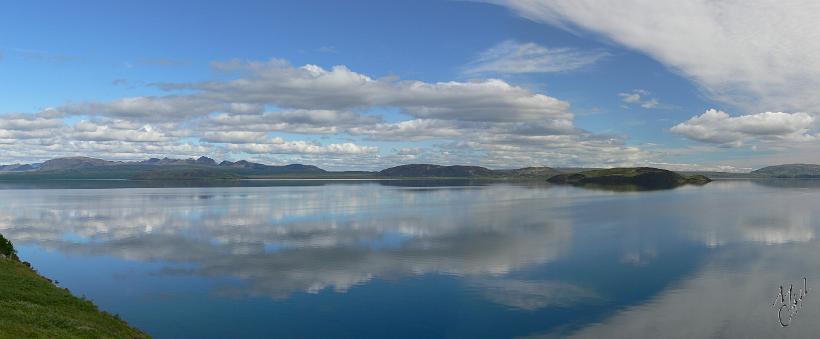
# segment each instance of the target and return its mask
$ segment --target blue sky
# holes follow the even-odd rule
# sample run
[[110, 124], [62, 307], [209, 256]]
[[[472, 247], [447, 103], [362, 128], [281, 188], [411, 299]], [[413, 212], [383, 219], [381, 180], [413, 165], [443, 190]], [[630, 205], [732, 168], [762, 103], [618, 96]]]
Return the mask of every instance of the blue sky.
[[[495, 168], [531, 166], [604, 166], [651, 165], [676, 169], [742, 170], [780, 162], [811, 162], [815, 146], [814, 100], [808, 98], [817, 67], [800, 52], [774, 53], [774, 48], [793, 45], [809, 51], [816, 46], [790, 31], [756, 33], [746, 21], [720, 14], [732, 9], [733, 1], [720, 5], [698, 0], [684, 6], [665, 1], [650, 5], [628, 0], [618, 6], [584, 1], [509, 1], [488, 3], [453, 1], [309, 1], [287, 2], [253, 1], [27, 2], [7, 5], [0, 15], [0, 53], [0, 163], [39, 161], [58, 156], [84, 155], [119, 160], [207, 155], [220, 159], [250, 159], [268, 163], [304, 162], [334, 169], [377, 169], [401, 163], [477, 164]], [[769, 19], [800, 22], [803, 7], [785, 5], [770, 14]], [[731, 43], [760, 38], [740, 52]], [[678, 18], [671, 23], [646, 21], [646, 17]], [[760, 64], [771, 67], [762, 75]], [[787, 68], [800, 62], [801, 69]], [[737, 35], [748, 31], [749, 39]]]

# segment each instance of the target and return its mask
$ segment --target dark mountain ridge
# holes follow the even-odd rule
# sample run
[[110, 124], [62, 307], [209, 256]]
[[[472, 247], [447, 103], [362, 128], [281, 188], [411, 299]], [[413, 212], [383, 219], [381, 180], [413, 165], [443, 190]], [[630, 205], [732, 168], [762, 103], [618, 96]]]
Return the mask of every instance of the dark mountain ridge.
[[37, 169], [43, 164], [39, 163], [34, 163], [32, 164], [18, 164], [0, 165], [0, 172], [23, 171], [29, 171]]
[[[336, 171], [330, 172], [312, 165], [297, 164], [279, 165], [268, 165], [245, 160], [233, 161], [225, 160], [220, 162], [205, 156], [197, 158], [180, 159], [168, 158], [152, 158], [140, 161], [112, 161], [88, 157], [67, 157], [51, 159], [41, 163], [0, 165], [0, 174], [4, 180], [18, 178], [89, 179], [182, 178], [202, 176], [206, 178], [271, 178], [284, 176], [290, 178], [374, 178], [460, 178], [525, 180], [548, 179], [561, 174], [570, 174], [605, 169], [573, 168], [530, 167], [514, 169], [501, 169], [495, 170], [479, 166], [420, 164], [409, 164], [392, 167], [379, 171]], [[747, 178], [751, 179], [774, 178], [820, 178], [820, 165], [808, 164], [785, 164], [766, 167], [747, 173], [709, 172], [677, 172], [683, 175], [700, 175], [710, 178]]]
[[428, 164], [410, 164], [392, 167], [378, 172], [379, 175], [390, 177], [474, 177], [491, 176], [496, 173], [492, 170], [478, 166], [463, 166], [457, 165], [451, 166], [447, 166]]
[[111, 161], [87, 157], [67, 157], [51, 159], [40, 164], [22, 164], [8, 165], [0, 167], [0, 171], [6, 179], [11, 177], [20, 178], [99, 179], [153, 179], [165, 177], [172, 179], [203, 177], [207, 179], [264, 176], [299, 173], [325, 173], [323, 169], [311, 165], [293, 164], [280, 166], [268, 165], [241, 160], [236, 162], [224, 161], [218, 164], [214, 159], [203, 156], [198, 158], [181, 159], [163, 158], [153, 158], [141, 161]]
[[191, 158], [187, 159], [179, 159], [165, 158], [161, 159], [157, 158], [152, 158], [139, 162], [143, 164], [160, 165], [196, 165], [211, 166], [215, 166], [216, 164], [215, 160], [204, 156], [202, 156], [196, 159]]
[[494, 170], [479, 166], [469, 166], [455, 165], [449, 166], [429, 164], [409, 164], [388, 168], [378, 172], [378, 175], [389, 177], [431, 177], [454, 178], [543, 178], [545, 179], [564, 172], [548, 167], [529, 167], [514, 169], [510, 169]]
[[117, 162], [87, 157], [62, 157], [44, 161], [38, 170], [41, 171], [48, 171], [59, 170], [76, 169], [101, 166], [107, 166], [117, 164]]
[[784, 164], [782, 165], [769, 166], [751, 172], [752, 175], [761, 177], [782, 178], [820, 178], [820, 165], [812, 164]]

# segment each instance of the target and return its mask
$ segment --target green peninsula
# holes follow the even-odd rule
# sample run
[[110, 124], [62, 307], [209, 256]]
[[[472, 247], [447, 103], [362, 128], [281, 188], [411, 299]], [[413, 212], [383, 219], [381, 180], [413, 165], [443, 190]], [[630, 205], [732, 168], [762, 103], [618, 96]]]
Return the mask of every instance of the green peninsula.
[[150, 338], [147, 334], [131, 327], [117, 316], [101, 311], [90, 301], [73, 296], [68, 290], [58, 287], [51, 281], [39, 275], [26, 263], [19, 261], [11, 243], [0, 234], [0, 313], [0, 338]]

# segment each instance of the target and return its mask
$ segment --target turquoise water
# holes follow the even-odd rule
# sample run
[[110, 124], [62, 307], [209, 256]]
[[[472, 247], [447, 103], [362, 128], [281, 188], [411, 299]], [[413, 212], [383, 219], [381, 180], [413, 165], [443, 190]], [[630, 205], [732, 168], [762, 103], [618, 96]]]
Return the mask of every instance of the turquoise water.
[[[265, 337], [436, 338], [579, 337], [583, 338], [696, 337], [740, 338], [811, 337], [820, 332], [819, 307], [811, 290], [820, 279], [820, 248], [815, 236], [820, 224], [820, 185], [815, 181], [717, 181], [703, 187], [688, 186], [672, 190], [645, 192], [614, 192], [545, 185], [410, 181], [406, 182], [323, 182], [255, 183], [237, 187], [135, 187], [127, 183], [0, 184], [0, 231], [17, 245], [21, 256], [45, 275], [158, 338]], [[796, 307], [779, 310], [779, 286], [792, 284], [795, 297], [805, 278], [809, 292]]]

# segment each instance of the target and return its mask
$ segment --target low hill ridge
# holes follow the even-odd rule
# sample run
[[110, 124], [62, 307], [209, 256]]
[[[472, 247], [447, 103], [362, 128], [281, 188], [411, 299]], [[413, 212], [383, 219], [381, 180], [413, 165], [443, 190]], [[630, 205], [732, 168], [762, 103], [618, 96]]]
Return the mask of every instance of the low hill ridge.
[[100, 166], [105, 166], [115, 164], [116, 162], [87, 157], [63, 157], [44, 161], [38, 170], [43, 171], [64, 170], [69, 169], [77, 169]]
[[410, 164], [392, 167], [381, 171], [378, 173], [383, 176], [394, 177], [472, 177], [491, 176], [496, 173], [488, 168], [477, 166], [464, 166], [458, 165], [448, 166], [428, 164]]
[[21, 178], [91, 179], [157, 179], [161, 178], [172, 179], [179, 179], [200, 178], [205, 179], [228, 178], [232, 179], [246, 177], [304, 173], [309, 174], [325, 173], [326, 171], [316, 166], [299, 164], [279, 165], [268, 165], [242, 160], [234, 162], [228, 161], [217, 163], [214, 159], [204, 156], [197, 158], [180, 159], [166, 158], [152, 158], [140, 161], [111, 161], [88, 157], [65, 157], [48, 160], [40, 164], [19, 164], [0, 166], [0, 171], [6, 179], [14, 176]]
[[633, 168], [618, 168], [584, 171], [576, 173], [566, 174], [561, 174], [551, 177], [548, 181], [555, 184], [566, 184], [580, 186], [596, 186], [607, 187], [630, 186], [638, 190], [643, 189], [647, 190], [656, 189], [667, 189], [689, 184], [705, 184], [712, 181], [706, 177], [701, 175], [685, 176], [672, 171], [649, 167], [635, 167]]
[[781, 165], [777, 165], [765, 167], [751, 172], [752, 175], [758, 176], [780, 178], [820, 178], [820, 165], [814, 164], [785, 164]]
[[[528, 167], [513, 169], [490, 169], [482, 166], [460, 165], [441, 165], [420, 163], [395, 166], [379, 171], [327, 171], [316, 166], [302, 164], [270, 165], [243, 160], [234, 161], [226, 160], [219, 162], [207, 156], [183, 159], [165, 158], [154, 158], [138, 161], [113, 161], [83, 156], [54, 158], [41, 163], [0, 165], [0, 173], [4, 180], [16, 178], [86, 179], [125, 179], [138, 177], [155, 177], [167, 173], [173, 177], [209, 173], [208, 177], [220, 177], [219, 173], [231, 173], [242, 178], [268, 178], [278, 176], [313, 178], [376, 178], [381, 177], [400, 178], [459, 178], [528, 180], [545, 179], [562, 174], [589, 172], [598, 169], [584, 168]], [[765, 167], [745, 173], [711, 172], [699, 171], [677, 172], [683, 175], [699, 175], [711, 178], [742, 178], [755, 179], [778, 178], [820, 178], [820, 164], [784, 164]], [[152, 175], [142, 175], [150, 171]], [[193, 171], [205, 169], [212, 171]]]

